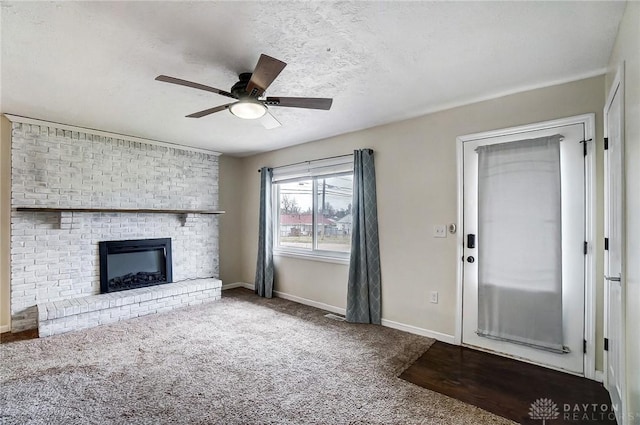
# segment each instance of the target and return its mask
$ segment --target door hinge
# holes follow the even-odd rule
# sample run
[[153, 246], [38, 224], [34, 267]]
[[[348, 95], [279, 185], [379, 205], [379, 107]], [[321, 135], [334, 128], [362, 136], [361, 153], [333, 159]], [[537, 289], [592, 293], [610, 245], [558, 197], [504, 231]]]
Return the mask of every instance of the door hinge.
[[583, 340], [583, 353], [585, 353], [586, 355], [587, 351], [587, 341], [585, 340]]
[[605, 238], [604, 243], [604, 250], [608, 250], [609, 248], [609, 238]]
[[606, 136], [604, 139], [604, 150], [608, 150], [608, 139]]
[[609, 342], [608, 338], [604, 338], [604, 350], [607, 351], [608, 351], [609, 346]]
[[584, 246], [583, 251], [584, 255], [587, 255], [588, 253], [588, 244], [586, 240], [584, 243]]

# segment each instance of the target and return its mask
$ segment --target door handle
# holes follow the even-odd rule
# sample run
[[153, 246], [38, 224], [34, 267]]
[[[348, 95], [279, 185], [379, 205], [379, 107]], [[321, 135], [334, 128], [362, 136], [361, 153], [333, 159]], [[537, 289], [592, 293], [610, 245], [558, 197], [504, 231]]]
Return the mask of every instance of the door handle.
[[620, 282], [621, 282], [621, 277], [614, 277], [606, 276], [606, 275], [604, 276], [607, 281]]

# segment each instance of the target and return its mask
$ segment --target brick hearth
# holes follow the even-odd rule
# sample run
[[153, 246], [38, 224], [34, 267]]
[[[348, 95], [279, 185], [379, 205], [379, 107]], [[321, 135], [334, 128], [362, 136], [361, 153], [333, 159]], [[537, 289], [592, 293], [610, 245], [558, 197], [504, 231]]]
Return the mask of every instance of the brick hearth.
[[42, 303], [37, 304], [38, 314], [38, 329], [40, 337], [50, 336], [71, 331], [79, 330], [150, 314], [166, 312], [183, 306], [199, 304], [220, 299], [222, 282], [218, 279], [211, 278], [207, 279], [198, 279], [123, 291]]

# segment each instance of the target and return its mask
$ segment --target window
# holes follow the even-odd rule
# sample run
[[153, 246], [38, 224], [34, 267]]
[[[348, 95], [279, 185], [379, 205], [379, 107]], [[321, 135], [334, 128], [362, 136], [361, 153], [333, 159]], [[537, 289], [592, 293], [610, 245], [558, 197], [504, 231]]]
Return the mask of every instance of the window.
[[331, 160], [312, 161], [303, 165], [284, 167], [274, 169], [275, 206], [276, 210], [275, 218], [274, 245], [277, 252], [325, 257], [347, 258], [350, 252], [352, 192], [353, 186], [352, 155]]

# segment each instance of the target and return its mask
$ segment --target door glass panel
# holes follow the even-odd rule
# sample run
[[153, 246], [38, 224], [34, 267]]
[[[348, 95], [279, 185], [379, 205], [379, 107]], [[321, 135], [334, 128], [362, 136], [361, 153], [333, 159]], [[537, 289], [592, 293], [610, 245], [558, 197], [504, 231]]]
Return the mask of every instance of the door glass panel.
[[478, 156], [478, 335], [512, 342], [557, 352], [563, 352], [562, 252], [560, 146], [560, 135], [481, 146], [476, 149]]

